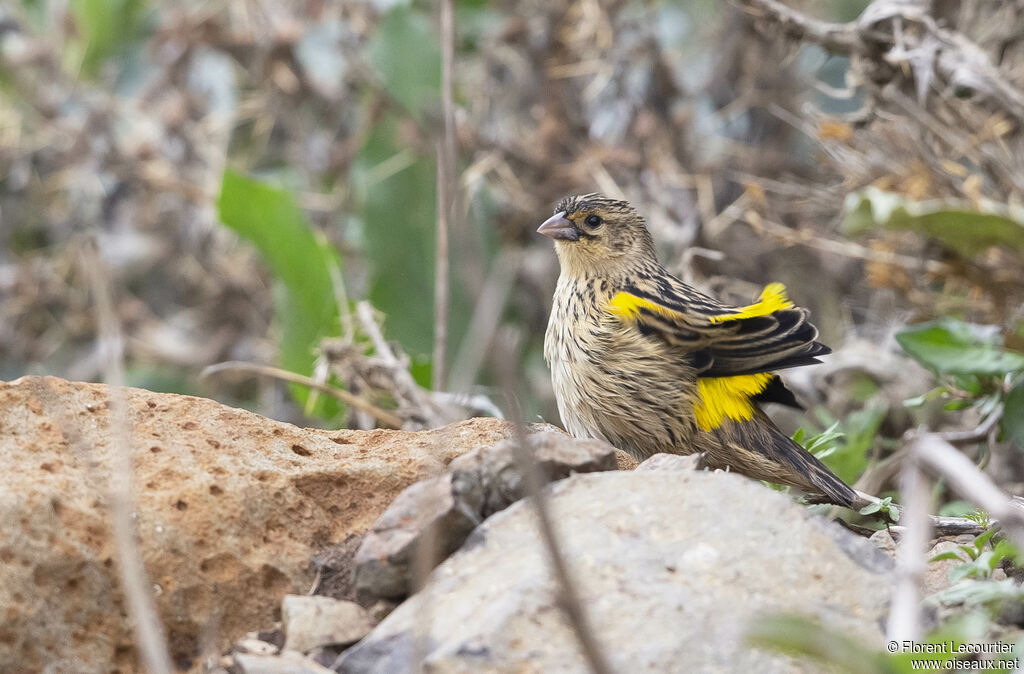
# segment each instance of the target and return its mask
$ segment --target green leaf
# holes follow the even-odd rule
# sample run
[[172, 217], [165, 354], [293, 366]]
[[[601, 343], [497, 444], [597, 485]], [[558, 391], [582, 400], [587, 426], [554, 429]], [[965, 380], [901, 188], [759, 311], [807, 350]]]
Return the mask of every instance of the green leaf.
[[991, 326], [979, 326], [948, 317], [913, 326], [897, 334], [896, 338], [901, 347], [918, 362], [934, 372], [942, 374], [975, 375], [994, 375], [999, 376], [1024, 369], [1024, 355], [1002, 349], [997, 327]]
[[819, 459], [833, 452], [838, 440], [844, 437], [844, 433], [838, 430], [839, 422], [837, 421], [821, 433], [809, 438], [804, 446], [807, 451], [814, 453]]
[[945, 560], [955, 560], [962, 561], [962, 558], [956, 553], [952, 551], [946, 551], [948, 552], [941, 553], [934, 556], [929, 559], [929, 562], [933, 562]]
[[431, 110], [437, 111], [439, 107], [441, 74], [440, 48], [436, 30], [425, 13], [408, 6], [400, 6], [391, 9], [375, 29], [368, 50], [371, 63], [388, 93], [416, 118], [423, 121]]
[[1024, 378], [1010, 390], [1005, 399], [1002, 417], [1000, 421], [1002, 438], [1006, 441], [1011, 443], [1024, 451]]
[[977, 536], [974, 540], [975, 549], [980, 552], [996, 533], [996, 529], [993, 528], [988, 530]]
[[353, 173], [361, 198], [362, 235], [368, 260], [371, 264], [369, 283], [369, 297], [374, 306], [385, 314], [385, 332], [400, 343], [414, 359], [430, 354], [432, 343], [435, 231], [435, 165], [433, 159], [400, 147], [396, 140], [401, 122], [390, 114], [378, 122], [357, 157]]
[[[306, 375], [312, 375], [316, 349], [321, 339], [340, 333], [339, 317], [331, 277], [331, 266], [340, 267], [341, 263], [336, 251], [325, 241], [319, 238], [290, 194], [283, 190], [228, 170], [224, 175], [218, 203], [219, 216], [222, 222], [255, 245], [280, 283], [274, 292], [275, 318], [281, 330], [280, 363], [284, 369]], [[315, 411], [318, 416], [334, 416], [340, 408], [335, 401], [321, 398]], [[309, 393], [305, 387], [293, 385], [291, 390], [301, 404], [307, 400]]]
[[859, 511], [860, 514], [865, 515], [872, 514], [880, 511], [882, 507], [880, 502], [873, 502], [861, 508]]
[[964, 579], [947, 589], [928, 597], [926, 603], [932, 605], [956, 605], [963, 604], [968, 606], [1009, 599], [1018, 601], [1024, 594], [1011, 578], [1000, 581], [984, 581]]
[[1020, 560], [1021, 556], [1020, 552], [1015, 545], [1006, 539], [1002, 539], [996, 543], [993, 549], [993, 569], [998, 564], [1004, 560], [1010, 560], [1016, 565]]
[[928, 400], [927, 394], [924, 394], [917, 396], [906, 399], [903, 402], [904, 407], [910, 408], [914, 408], [923, 406]]
[[992, 246], [1002, 246], [1024, 252], [1024, 216], [1018, 211], [993, 202], [984, 202], [980, 210], [965, 202], [953, 200], [914, 201], [898, 194], [870, 187], [862, 191], [848, 195], [844, 208], [846, 212], [844, 226], [850, 233], [878, 227], [913, 231], [940, 241], [963, 256], [972, 257]]
[[811, 659], [829, 666], [829, 670], [862, 674], [872, 674], [893, 671], [887, 666], [887, 658], [849, 634], [824, 627], [802, 616], [789, 615], [765, 616], [752, 622], [746, 638], [755, 647], [767, 648], [792, 655]]

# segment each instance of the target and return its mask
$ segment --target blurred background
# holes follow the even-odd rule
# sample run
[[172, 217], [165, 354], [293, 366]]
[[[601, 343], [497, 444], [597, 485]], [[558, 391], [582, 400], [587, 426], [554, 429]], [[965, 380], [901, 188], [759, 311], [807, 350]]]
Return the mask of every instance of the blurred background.
[[[800, 432], [841, 476], [870, 492], [888, 493], [899, 466], [899, 438], [910, 428], [985, 430], [963, 449], [1012, 493], [1024, 492], [1024, 311], [1024, 132], [1024, 50], [1019, 2], [792, 2], [793, 17], [771, 2], [547, 0], [455, 2], [454, 36], [441, 32], [437, 4], [397, 0], [331, 1], [2, 0], [0, 24], [0, 379], [48, 373], [76, 380], [102, 380], [107, 349], [89, 273], [100, 269], [109, 281], [131, 385], [203, 396], [305, 426], [432, 426], [462, 415], [496, 412], [491, 356], [497, 335], [515, 343], [528, 417], [559, 423], [540, 346], [558, 270], [550, 242], [534, 232], [564, 194], [598, 191], [631, 200], [648, 220], [663, 262], [682, 279], [725, 300], [748, 304], [770, 280], [786, 283], [795, 302], [809, 308], [835, 354], [823, 365], [786, 374], [809, 411], [777, 417], [788, 430]], [[363, 406], [285, 380], [274, 366], [364, 400]], [[452, 106], [442, 106], [442, 47], [454, 53]], [[438, 265], [438, 214], [447, 216], [448, 254]], [[434, 299], [438, 267], [450, 269], [449, 291]], [[452, 209], [438, 208], [438, 188], [452, 193]], [[454, 173], [441, 160], [454, 140]], [[967, 504], [948, 502], [945, 513], [968, 512]], [[849, 22], [838, 36], [822, 22]], [[448, 112], [455, 134], [443, 133]]]

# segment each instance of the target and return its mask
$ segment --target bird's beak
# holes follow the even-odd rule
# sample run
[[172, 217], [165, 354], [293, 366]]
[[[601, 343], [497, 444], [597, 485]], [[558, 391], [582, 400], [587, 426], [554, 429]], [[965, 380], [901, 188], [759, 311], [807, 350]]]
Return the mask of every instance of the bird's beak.
[[548, 219], [538, 228], [537, 232], [556, 240], [561, 240], [576, 241], [580, 238], [575, 225], [565, 217], [565, 211], [557, 213]]

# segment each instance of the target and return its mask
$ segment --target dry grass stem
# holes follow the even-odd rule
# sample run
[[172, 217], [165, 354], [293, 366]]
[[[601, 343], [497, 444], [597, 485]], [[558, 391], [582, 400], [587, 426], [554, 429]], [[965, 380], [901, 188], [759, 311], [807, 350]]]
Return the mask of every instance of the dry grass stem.
[[329, 394], [342, 402], [370, 415], [385, 426], [393, 428], [401, 428], [404, 422], [400, 417], [381, 409], [348, 391], [331, 386], [315, 379], [279, 368], [240, 361], [229, 361], [209, 366], [200, 373], [201, 378], [207, 377], [220, 372], [229, 371], [244, 371], [258, 374], [305, 386]]
[[87, 245], [82, 252], [82, 268], [86, 276], [95, 305], [100, 339], [105, 357], [105, 380], [109, 387], [109, 421], [111, 432], [113, 465], [109, 467], [109, 507], [119, 562], [118, 567], [135, 635], [139, 656], [145, 670], [154, 674], [170, 674], [174, 669], [169, 656], [164, 631], [154, 604], [151, 588], [137, 543], [134, 518], [133, 467], [128, 412], [122, 390], [124, 385], [123, 340], [104, 266], [95, 247]]
[[905, 529], [899, 540], [891, 608], [887, 628], [887, 635], [890, 640], [920, 640], [923, 633], [920, 610], [922, 580], [927, 564], [925, 556], [931, 534], [930, 507], [930, 487], [915, 456], [911, 454], [910, 458], [903, 464], [900, 486], [905, 502], [900, 519]]

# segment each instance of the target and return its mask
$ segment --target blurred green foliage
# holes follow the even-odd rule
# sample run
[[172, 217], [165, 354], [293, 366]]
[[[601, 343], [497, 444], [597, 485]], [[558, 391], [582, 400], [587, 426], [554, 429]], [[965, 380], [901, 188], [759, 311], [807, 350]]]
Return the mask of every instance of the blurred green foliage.
[[873, 403], [848, 415], [842, 420], [835, 419], [824, 409], [817, 410], [818, 419], [827, 428], [820, 433], [808, 436], [804, 428], [798, 428], [792, 438], [825, 463], [835, 474], [848, 483], [853, 483], [864, 471], [870, 463], [881, 425], [888, 411], [888, 407]]
[[126, 47], [138, 34], [147, 8], [145, 0], [71, 0], [70, 9], [75, 21], [80, 42], [73, 54], [84, 73], [90, 76], [95, 75], [104, 61]]
[[[961, 645], [985, 640], [984, 628], [987, 621], [971, 616], [961, 620], [952, 621], [933, 631], [916, 645], [932, 644], [945, 646], [934, 653], [904, 651], [903, 642], [889, 642], [896, 645], [887, 652], [876, 651], [849, 634], [825, 627], [806, 617], [794, 615], [783, 615], [760, 619], [748, 633], [747, 638], [753, 645], [778, 651], [820, 663], [831, 671], [849, 674], [910, 674], [921, 671], [923, 662], [928, 662], [928, 669], [936, 671], [971, 669], [972, 654], [957, 655], [956, 651]], [[987, 657], [994, 663], [1011, 661], [1020, 654], [1018, 648], [1012, 653]], [[1011, 666], [994, 666], [984, 671], [1005, 672], [1014, 671]], [[953, 663], [960, 662], [962, 667]]]
[[[313, 373], [316, 349], [321, 339], [340, 334], [339, 313], [331, 276], [333, 268], [341, 269], [340, 259], [335, 249], [313, 230], [302, 211], [288, 192], [228, 170], [224, 173], [221, 191], [217, 204], [221, 221], [256, 246], [279, 282], [274, 294], [275, 316], [280, 335], [279, 351], [281, 367], [307, 376]], [[318, 416], [331, 417], [339, 412], [336, 400], [320, 399], [315, 410]], [[310, 394], [305, 387], [293, 385], [292, 391], [300, 403], [304, 403]]]
[[1004, 414], [1002, 422], [1002, 427], [1004, 435], [1003, 439], [1014, 444], [1024, 451], [1024, 379], [1021, 379], [1010, 391], [1006, 396]]
[[908, 230], [936, 239], [967, 258], [976, 255], [991, 246], [999, 245], [1018, 250], [1024, 250], [1024, 214], [996, 204], [983, 204], [980, 209], [971, 204], [942, 200], [915, 201], [903, 195], [870, 187], [859, 192], [848, 195], [845, 204], [845, 229], [853, 234], [877, 227]]
[[431, 112], [437, 113], [440, 108], [441, 58], [439, 41], [437, 31], [426, 13], [408, 6], [399, 6], [390, 10], [377, 27], [374, 33], [368, 50], [371, 63], [383, 86], [391, 97], [400, 103], [405, 110], [420, 122], [425, 121]]
[[901, 347], [918, 362], [936, 374], [1001, 376], [1013, 372], [1024, 370], [1024, 355], [1002, 348], [1002, 340], [998, 326], [979, 326], [948, 317], [944, 317], [935, 321], [919, 324], [900, 332], [896, 338]]
[[907, 353], [937, 376], [940, 385], [922, 395], [906, 401], [907, 406], [916, 406], [935, 399], [945, 400], [947, 410], [974, 408], [984, 417], [1002, 407], [1000, 426], [1003, 437], [1024, 450], [1024, 354], [1004, 348], [1000, 326], [980, 326], [949, 317], [944, 318], [913, 326], [897, 334], [896, 339]]
[[[369, 288], [369, 301], [386, 315], [385, 332], [400, 343], [413, 359], [412, 374], [421, 385], [429, 386], [432, 365], [429, 359], [433, 342], [436, 217], [436, 158], [430, 137], [436, 133], [440, 112], [441, 61], [437, 31], [427, 13], [411, 6], [399, 6], [391, 9], [379, 24], [368, 47], [369, 60], [380, 83], [395, 104], [373, 121], [373, 126], [352, 165], [352, 182], [355, 188], [366, 256], [372, 266]], [[453, 352], [464, 334], [469, 315], [469, 302], [453, 275], [449, 320], [449, 352]]]

